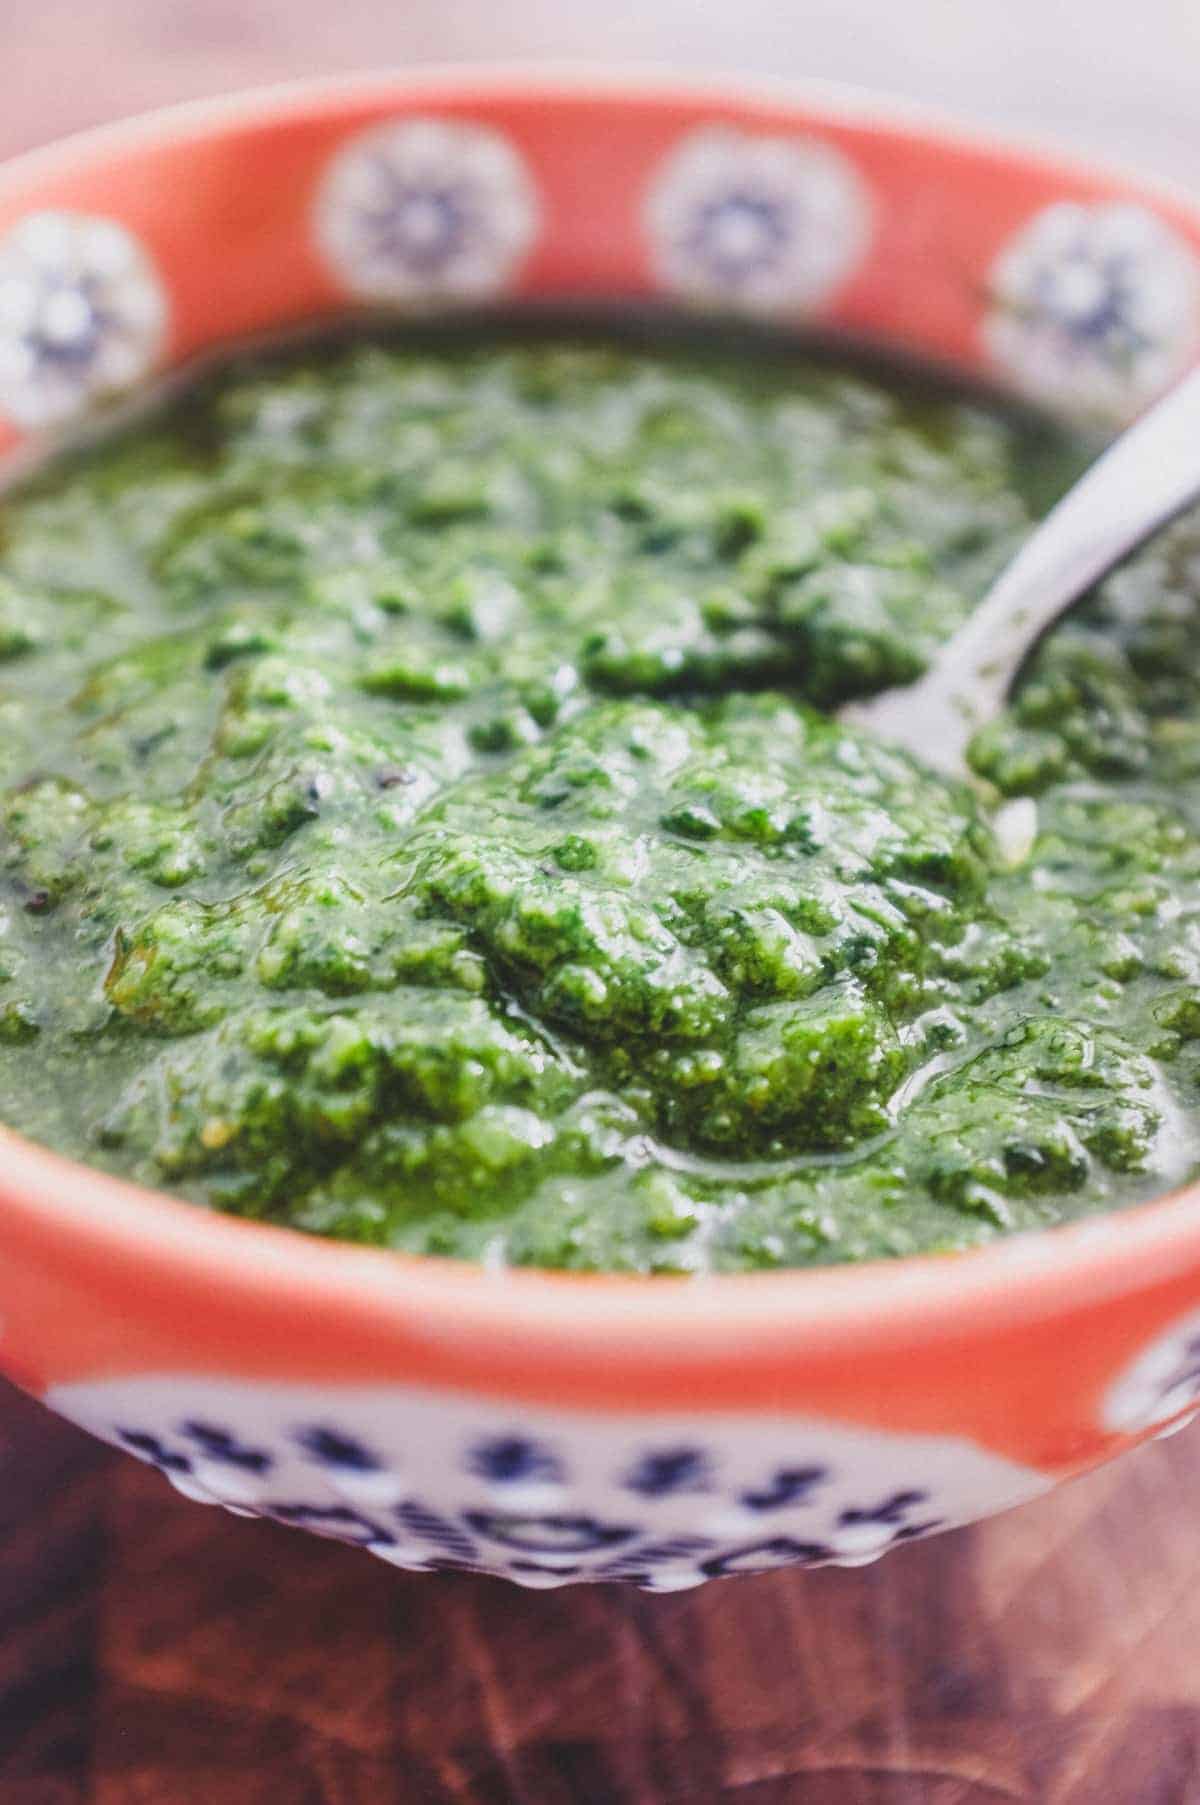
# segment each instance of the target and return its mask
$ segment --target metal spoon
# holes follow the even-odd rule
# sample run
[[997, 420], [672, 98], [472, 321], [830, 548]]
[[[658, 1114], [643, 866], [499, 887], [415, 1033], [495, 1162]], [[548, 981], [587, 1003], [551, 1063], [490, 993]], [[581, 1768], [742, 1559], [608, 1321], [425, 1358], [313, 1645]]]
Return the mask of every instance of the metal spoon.
[[973, 733], [1003, 709], [1015, 679], [1037, 642], [1081, 596], [1178, 512], [1200, 497], [1200, 373], [1197, 369], [1148, 411], [1110, 446], [1046, 516], [959, 631], [946, 643], [932, 667], [915, 683], [842, 708], [840, 717], [916, 754], [926, 764], [952, 776], [967, 777], [966, 752]]

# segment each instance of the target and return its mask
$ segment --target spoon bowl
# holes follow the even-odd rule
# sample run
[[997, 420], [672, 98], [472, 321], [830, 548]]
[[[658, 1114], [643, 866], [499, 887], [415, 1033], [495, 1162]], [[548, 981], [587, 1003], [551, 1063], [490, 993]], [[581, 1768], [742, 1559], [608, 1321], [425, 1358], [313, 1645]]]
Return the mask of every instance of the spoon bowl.
[[968, 777], [968, 748], [975, 733], [1002, 710], [1025, 662], [1042, 637], [1096, 584], [1200, 494], [1200, 372], [1192, 372], [1121, 434], [1057, 503], [992, 586], [982, 603], [944, 646], [934, 664], [918, 681], [843, 707], [840, 718], [920, 757], [924, 763], [952, 777]]

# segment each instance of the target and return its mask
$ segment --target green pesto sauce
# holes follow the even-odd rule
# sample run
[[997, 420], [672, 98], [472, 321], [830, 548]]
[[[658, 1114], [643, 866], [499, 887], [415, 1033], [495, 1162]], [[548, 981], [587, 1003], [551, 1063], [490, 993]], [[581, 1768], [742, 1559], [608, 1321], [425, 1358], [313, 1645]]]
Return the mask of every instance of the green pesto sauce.
[[766, 350], [756, 357], [498, 337], [478, 346], [368, 343], [243, 363], [11, 496], [0, 510], [0, 1119], [64, 1152], [220, 1209], [384, 1246], [506, 1263], [658, 1272], [802, 1265], [949, 1248], [1140, 1201], [1196, 1173], [1200, 1147], [1200, 529], [1185, 521], [1113, 579], [1044, 645], [1010, 713], [977, 742], [978, 795], [835, 723], [823, 708], [916, 675], [977, 599], [1081, 452], [1028, 424], [959, 398]]

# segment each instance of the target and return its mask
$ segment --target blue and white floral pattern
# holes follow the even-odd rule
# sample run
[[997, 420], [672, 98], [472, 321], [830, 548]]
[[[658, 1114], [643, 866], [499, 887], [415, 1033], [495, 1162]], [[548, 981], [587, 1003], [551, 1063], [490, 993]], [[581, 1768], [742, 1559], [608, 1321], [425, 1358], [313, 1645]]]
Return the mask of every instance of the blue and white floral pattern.
[[833, 147], [813, 139], [757, 135], [722, 127], [707, 127], [688, 135], [672, 150], [652, 182], [645, 202], [644, 219], [657, 278], [669, 292], [707, 305], [769, 315], [808, 311], [820, 305], [851, 274], [868, 245], [871, 208], [866, 187], [851, 163]]
[[363, 1546], [390, 1564], [419, 1571], [453, 1567], [502, 1575], [528, 1587], [548, 1587], [590, 1580], [623, 1580], [657, 1591], [678, 1590], [717, 1577], [787, 1565], [859, 1565], [907, 1541], [1047, 1490], [1049, 1478], [961, 1440], [886, 1433], [788, 1417], [593, 1414], [512, 1407], [402, 1388], [342, 1388], [257, 1384], [163, 1376], [59, 1386], [47, 1400], [54, 1408], [160, 1470], [184, 1495]]
[[413, 118], [369, 130], [344, 144], [328, 169], [317, 199], [315, 226], [318, 246], [349, 291], [360, 298], [398, 305], [420, 305], [438, 301], [470, 302], [493, 296], [505, 288], [534, 243], [539, 226], [539, 206], [533, 183], [515, 148], [497, 132], [476, 124], [433, 118]]
[[124, 389], [148, 373], [156, 360], [165, 335], [168, 311], [164, 291], [147, 253], [124, 227], [106, 218], [47, 210], [27, 216], [0, 239], [0, 414], [23, 429], [53, 426], [83, 411], [94, 400]]
[[1062, 202], [1047, 207], [1026, 224], [1000, 255], [990, 274], [990, 303], [983, 329], [989, 356], [1032, 398], [1079, 414], [1120, 421], [1154, 398], [1186, 365], [1196, 349], [1200, 322], [1200, 265], [1192, 248], [1156, 214], [1141, 206], [1122, 203], [1081, 204]]
[[1103, 1408], [1104, 1427], [1124, 1433], [1136, 1433], [1151, 1429], [1166, 1433], [1184, 1426], [1183, 1412], [1194, 1414], [1200, 1403], [1200, 1312], [1194, 1312], [1178, 1321], [1146, 1347], [1110, 1387]]

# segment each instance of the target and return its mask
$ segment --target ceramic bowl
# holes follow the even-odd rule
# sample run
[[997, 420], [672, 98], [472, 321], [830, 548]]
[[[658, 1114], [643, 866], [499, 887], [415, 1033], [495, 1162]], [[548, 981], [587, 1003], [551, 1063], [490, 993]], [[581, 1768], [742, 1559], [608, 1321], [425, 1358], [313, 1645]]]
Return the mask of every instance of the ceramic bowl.
[[[1185, 1418], [1200, 1400], [1200, 1188], [1140, 1209], [969, 1253], [842, 1269], [689, 1281], [491, 1272], [353, 1248], [216, 1216], [107, 1178], [0, 1135], [0, 1364], [54, 1409], [158, 1469], [187, 1496], [358, 1543], [397, 1567], [482, 1569], [533, 1587], [618, 1578], [660, 1591], [790, 1563], [861, 1563], [906, 1540], [1013, 1505]], [[458, 70], [277, 91], [159, 115], [23, 158], [0, 172], [0, 448], [6, 469], [123, 392], [232, 341], [360, 308], [425, 311], [491, 303], [657, 302], [842, 331], [952, 366], [1057, 408], [1117, 419], [1136, 410], [1194, 358], [1200, 314], [1200, 208], [1126, 180], [978, 140], [856, 96]]]

